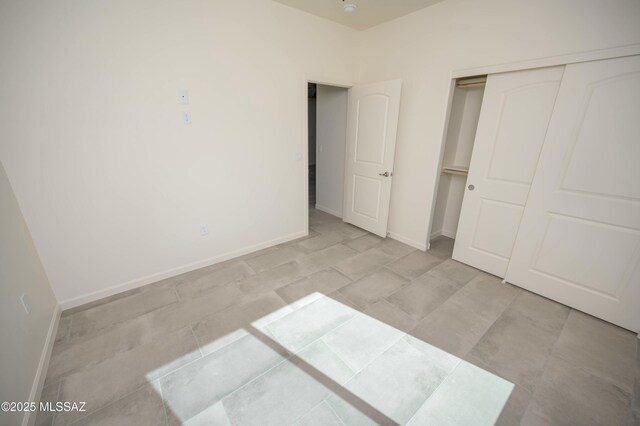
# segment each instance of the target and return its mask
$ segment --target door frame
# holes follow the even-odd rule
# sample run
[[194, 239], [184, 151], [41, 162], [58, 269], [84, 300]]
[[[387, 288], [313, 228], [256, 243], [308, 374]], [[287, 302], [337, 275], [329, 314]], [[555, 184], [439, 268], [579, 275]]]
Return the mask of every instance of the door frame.
[[444, 121], [442, 125], [438, 165], [436, 172], [435, 186], [433, 187], [429, 220], [426, 239], [426, 250], [429, 250], [438, 190], [440, 182], [442, 164], [447, 136], [454, 92], [457, 79], [481, 75], [485, 75], [564, 65], [576, 63], [640, 55], [640, 43], [624, 46], [586, 51], [522, 61], [498, 64], [491, 64], [472, 68], [454, 69], [450, 74], [446, 109]]
[[[341, 88], [350, 89], [354, 84], [350, 82], [339, 81], [335, 80], [317, 79], [309, 77], [305, 78], [302, 92], [303, 114], [302, 139], [304, 141], [302, 151], [305, 164], [304, 195], [304, 206], [303, 210], [304, 214], [304, 227], [307, 236], [309, 233], [309, 193], [308, 170], [309, 155], [308, 146], [308, 128], [309, 124], [308, 117], [308, 83], [317, 84]], [[345, 130], [345, 138], [346, 136], [346, 128]], [[347, 149], [345, 144], [345, 151]]]

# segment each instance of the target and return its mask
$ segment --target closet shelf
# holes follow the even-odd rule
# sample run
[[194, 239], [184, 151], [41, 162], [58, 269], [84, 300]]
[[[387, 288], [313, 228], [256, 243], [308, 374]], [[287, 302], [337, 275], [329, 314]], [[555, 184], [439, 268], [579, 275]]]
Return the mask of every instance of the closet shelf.
[[468, 174], [468, 167], [454, 166], [446, 166], [442, 168], [442, 173], [445, 174], [458, 175], [463, 176], [467, 176]]
[[481, 87], [485, 86], [486, 82], [486, 76], [482, 76], [484, 77], [473, 77], [469, 78], [459, 79], [456, 82], [456, 87], [461, 88], [466, 88]]

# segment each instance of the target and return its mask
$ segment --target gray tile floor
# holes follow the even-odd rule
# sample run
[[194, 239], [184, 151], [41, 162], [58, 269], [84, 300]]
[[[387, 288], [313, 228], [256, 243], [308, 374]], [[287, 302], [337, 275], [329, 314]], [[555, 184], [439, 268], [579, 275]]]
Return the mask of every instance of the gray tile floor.
[[640, 423], [640, 358], [637, 338], [634, 334], [511, 285], [450, 259], [453, 241], [445, 238], [434, 241], [426, 254], [393, 240], [379, 238], [314, 209], [310, 211], [310, 236], [63, 312], [42, 398], [47, 401], [87, 401], [87, 413], [38, 414], [37, 424], [94, 424], [104, 425], [331, 424], [462, 424], [586, 424], [621, 425]]

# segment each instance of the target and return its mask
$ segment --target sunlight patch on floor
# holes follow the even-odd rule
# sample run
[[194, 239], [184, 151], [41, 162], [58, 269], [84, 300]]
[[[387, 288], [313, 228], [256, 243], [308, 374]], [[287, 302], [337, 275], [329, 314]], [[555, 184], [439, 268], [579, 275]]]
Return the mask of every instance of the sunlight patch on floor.
[[188, 424], [291, 424], [299, 421], [324, 423], [335, 421], [357, 425], [394, 422], [400, 424], [478, 425], [495, 423], [510, 395], [514, 384], [320, 293], [313, 293], [212, 342], [199, 342], [203, 347], [212, 345], [218, 349], [157, 380], [157, 370], [146, 375], [162, 396], [173, 422]]

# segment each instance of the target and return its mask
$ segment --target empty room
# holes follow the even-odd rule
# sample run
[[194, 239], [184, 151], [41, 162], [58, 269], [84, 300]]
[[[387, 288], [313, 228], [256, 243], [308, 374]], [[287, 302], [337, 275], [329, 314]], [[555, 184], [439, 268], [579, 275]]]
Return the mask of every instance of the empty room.
[[640, 425], [640, 0], [110, 0], [1, 0], [0, 13], [0, 425], [414, 425]]

